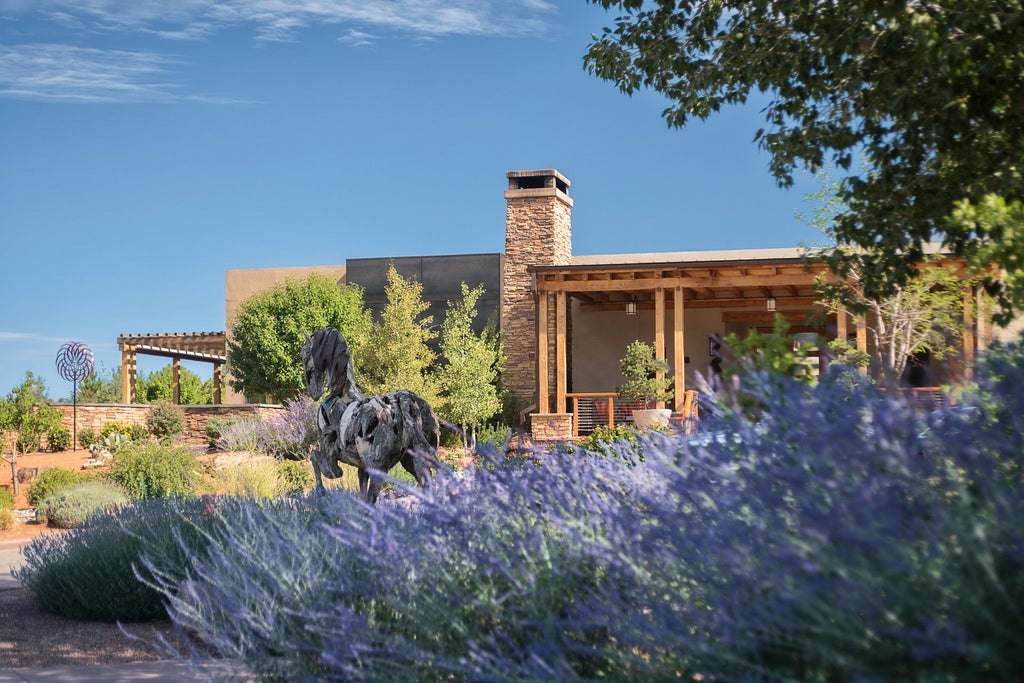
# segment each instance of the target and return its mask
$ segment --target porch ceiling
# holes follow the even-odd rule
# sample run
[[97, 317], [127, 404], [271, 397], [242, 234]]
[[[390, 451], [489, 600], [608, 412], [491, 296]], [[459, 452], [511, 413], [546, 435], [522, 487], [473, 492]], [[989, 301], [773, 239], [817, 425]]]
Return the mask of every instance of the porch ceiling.
[[664, 289], [666, 301], [673, 301], [678, 287], [688, 307], [723, 308], [759, 305], [770, 297], [776, 298], [780, 305], [808, 307], [816, 302], [816, 278], [829, 271], [824, 264], [806, 263], [800, 259], [767, 263], [645, 264], [593, 266], [549, 266], [532, 268], [538, 293], [563, 291], [582, 302], [584, 306], [593, 308], [616, 307], [628, 300], [635, 299], [640, 307], [652, 306], [656, 289]]

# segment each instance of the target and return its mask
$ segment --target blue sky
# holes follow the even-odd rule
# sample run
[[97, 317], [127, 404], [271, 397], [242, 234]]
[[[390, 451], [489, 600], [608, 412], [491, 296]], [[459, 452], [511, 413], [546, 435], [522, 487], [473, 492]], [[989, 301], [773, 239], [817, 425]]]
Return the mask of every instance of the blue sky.
[[[64, 341], [84, 341], [107, 371], [120, 364], [115, 339], [123, 333], [224, 330], [224, 278], [228, 269], [341, 264], [348, 258], [503, 251], [506, 170], [556, 167], [572, 181], [574, 253], [589, 254], [794, 246], [819, 240], [815, 231], [794, 218], [817, 183], [805, 176], [790, 190], [779, 190], [767, 170], [768, 156], [752, 143], [764, 101], [734, 108], [681, 130], [667, 128], [660, 114], [667, 103], [655, 93], [626, 96], [584, 71], [582, 58], [593, 35], [615, 16], [577, 0], [0, 0], [0, 356], [0, 396], [19, 383], [28, 369], [45, 379], [51, 398], [70, 396], [70, 385], [56, 374], [54, 355]], [[158, 370], [167, 360], [140, 357], [140, 373]], [[185, 364], [205, 378], [210, 366]]]

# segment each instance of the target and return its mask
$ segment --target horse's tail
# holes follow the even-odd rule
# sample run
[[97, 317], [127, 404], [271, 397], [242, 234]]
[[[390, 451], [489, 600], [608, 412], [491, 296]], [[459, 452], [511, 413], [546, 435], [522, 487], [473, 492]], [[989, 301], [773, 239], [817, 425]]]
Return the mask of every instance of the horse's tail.
[[409, 416], [408, 425], [413, 431], [412, 447], [435, 452], [439, 446], [440, 431], [438, 421], [429, 403], [416, 393], [407, 390], [397, 391], [401, 413]]

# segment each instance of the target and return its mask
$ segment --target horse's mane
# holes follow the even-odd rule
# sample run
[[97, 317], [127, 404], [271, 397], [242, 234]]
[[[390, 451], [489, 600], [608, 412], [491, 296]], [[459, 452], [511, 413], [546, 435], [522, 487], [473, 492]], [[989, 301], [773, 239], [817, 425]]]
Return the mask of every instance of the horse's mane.
[[336, 328], [326, 327], [317, 330], [307, 341], [303, 349], [304, 355], [307, 354], [317, 372], [326, 377], [329, 394], [333, 396], [342, 396], [347, 400], [364, 397], [358, 388], [355, 381], [351, 350], [344, 336]]

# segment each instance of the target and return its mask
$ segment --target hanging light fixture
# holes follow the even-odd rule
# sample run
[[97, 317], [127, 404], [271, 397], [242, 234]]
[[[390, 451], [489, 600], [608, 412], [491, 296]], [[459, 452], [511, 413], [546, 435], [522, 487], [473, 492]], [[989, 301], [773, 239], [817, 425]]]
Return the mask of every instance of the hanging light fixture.
[[626, 315], [631, 316], [636, 315], [637, 309], [637, 302], [635, 297], [631, 297], [626, 303]]
[[776, 311], [776, 307], [777, 303], [775, 296], [768, 296], [766, 300], [767, 311], [772, 312]]

